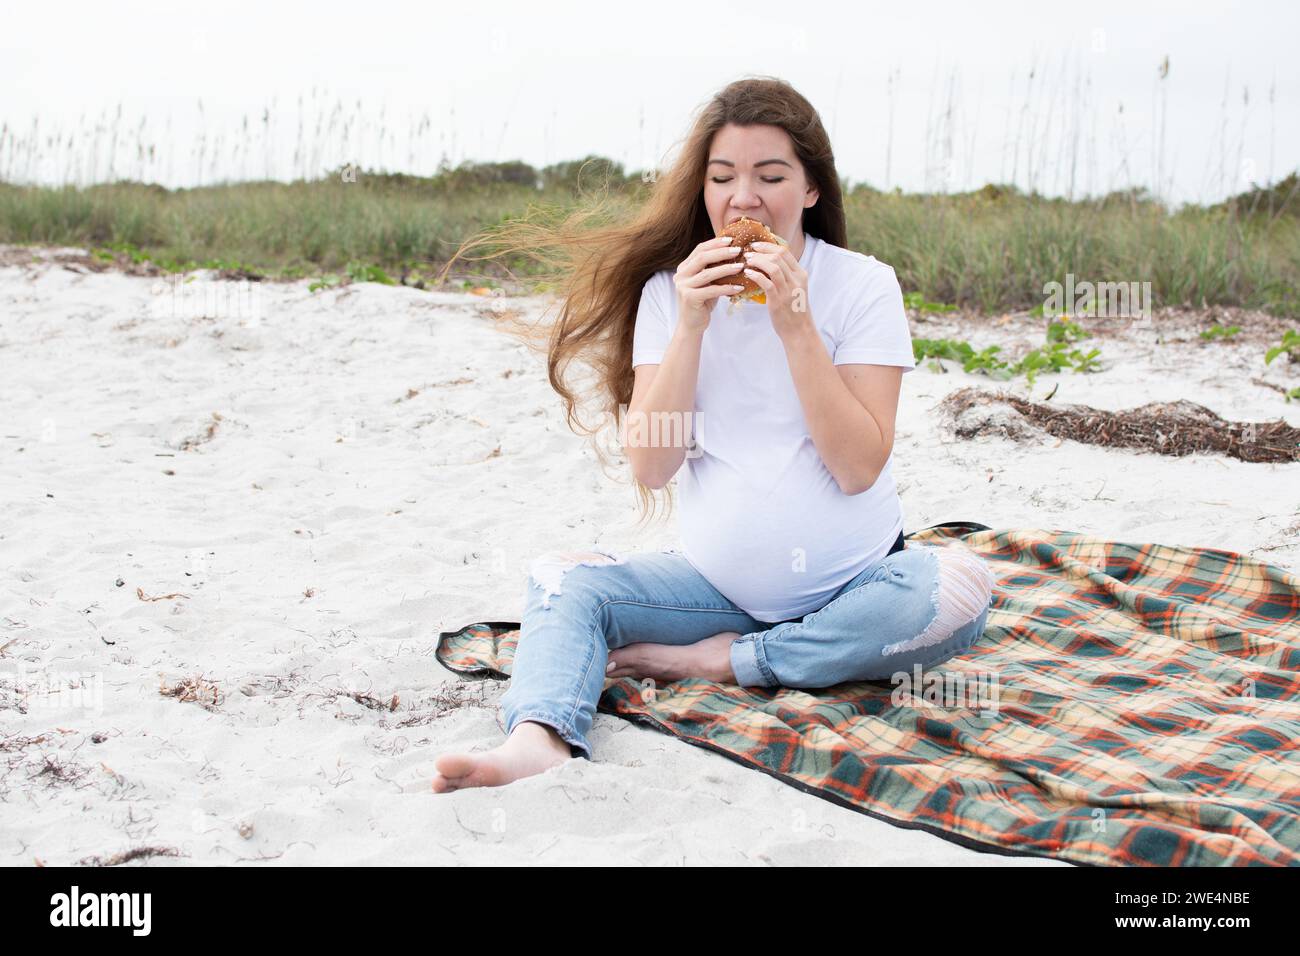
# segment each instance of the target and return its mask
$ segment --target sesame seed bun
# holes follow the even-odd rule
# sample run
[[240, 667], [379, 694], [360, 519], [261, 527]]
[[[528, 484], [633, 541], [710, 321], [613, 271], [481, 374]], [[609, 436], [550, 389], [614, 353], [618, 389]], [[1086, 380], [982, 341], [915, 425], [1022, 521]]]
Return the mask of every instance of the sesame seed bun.
[[[783, 239], [772, 232], [761, 222], [747, 217], [742, 217], [727, 225], [720, 234], [732, 237], [740, 247], [742, 254], [750, 250], [752, 242], [767, 242], [788, 245]], [[761, 287], [742, 272], [736, 275], [722, 277], [712, 281], [710, 285], [743, 285], [742, 291], [729, 296], [733, 303], [749, 300], [759, 303], [765, 303], [765, 295]]]

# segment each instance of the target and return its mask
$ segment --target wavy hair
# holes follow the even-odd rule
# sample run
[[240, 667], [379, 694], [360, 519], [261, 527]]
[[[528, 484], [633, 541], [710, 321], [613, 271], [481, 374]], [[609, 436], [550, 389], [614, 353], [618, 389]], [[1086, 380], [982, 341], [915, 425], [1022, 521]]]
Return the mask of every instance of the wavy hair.
[[[590, 438], [619, 421], [620, 411], [631, 402], [634, 380], [631, 358], [636, 317], [643, 285], [656, 271], [676, 269], [698, 244], [715, 236], [702, 198], [709, 150], [716, 133], [726, 125], [771, 125], [785, 130], [810, 183], [819, 191], [818, 202], [802, 211], [803, 231], [842, 248], [848, 243], [842, 193], [830, 142], [820, 117], [809, 101], [783, 79], [761, 76], [735, 80], [718, 92], [699, 110], [677, 156], [666, 170], [648, 173], [648, 194], [639, 206], [608, 198], [608, 186], [592, 201], [588, 196], [556, 224], [533, 220], [529, 214], [475, 236], [462, 245], [451, 262], [471, 248], [488, 247], [498, 250], [477, 260], [520, 254], [547, 268], [539, 274], [547, 286], [558, 291], [560, 309], [556, 320], [525, 323], [510, 311], [497, 316], [532, 347], [546, 350], [549, 383], [563, 401], [569, 428]], [[643, 522], [653, 514], [656, 493], [633, 477]], [[600, 418], [594, 427], [582, 419], [581, 404], [593, 398]], [[608, 475], [609, 449], [592, 442], [602, 467]], [[575, 360], [595, 377], [581, 382], [574, 373]], [[673, 496], [666, 485], [667, 513], [671, 513]]]

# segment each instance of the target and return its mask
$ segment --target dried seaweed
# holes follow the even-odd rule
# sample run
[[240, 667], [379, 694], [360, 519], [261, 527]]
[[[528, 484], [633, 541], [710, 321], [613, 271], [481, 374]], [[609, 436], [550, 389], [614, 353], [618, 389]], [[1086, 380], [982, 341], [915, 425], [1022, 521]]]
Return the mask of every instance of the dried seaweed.
[[1014, 439], [1027, 439], [1043, 433], [1097, 446], [1130, 448], [1176, 457], [1215, 452], [1249, 462], [1284, 462], [1300, 460], [1300, 430], [1281, 419], [1270, 422], [1239, 422], [1227, 420], [1201, 405], [1185, 400], [1151, 403], [1130, 409], [1109, 411], [1082, 405], [1037, 403], [1003, 391], [964, 388], [951, 393], [939, 405], [958, 438], [967, 439], [986, 434], [997, 434]]

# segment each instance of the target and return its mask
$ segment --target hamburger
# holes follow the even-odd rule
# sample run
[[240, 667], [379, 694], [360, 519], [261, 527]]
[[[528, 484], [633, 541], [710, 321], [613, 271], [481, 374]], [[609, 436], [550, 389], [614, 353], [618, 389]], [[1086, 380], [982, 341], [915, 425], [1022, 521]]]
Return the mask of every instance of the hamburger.
[[[785, 240], [775, 234], [763, 222], [747, 217], [740, 217], [724, 227], [720, 235], [731, 236], [740, 250], [740, 256], [749, 250], [753, 242], [768, 242], [783, 245], [788, 245]], [[729, 296], [733, 305], [747, 300], [765, 304], [765, 295], [761, 287], [742, 272], [736, 275], [722, 277], [712, 281], [709, 285], [743, 285], [742, 291]]]

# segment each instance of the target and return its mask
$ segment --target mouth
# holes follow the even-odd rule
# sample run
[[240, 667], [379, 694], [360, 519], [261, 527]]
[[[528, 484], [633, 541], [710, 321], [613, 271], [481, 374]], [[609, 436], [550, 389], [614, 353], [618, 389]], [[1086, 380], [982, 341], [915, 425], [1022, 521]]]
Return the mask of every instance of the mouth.
[[763, 219], [759, 217], [746, 215], [737, 215], [727, 221], [726, 225], [731, 225], [743, 218], [748, 218], [759, 222], [766, 227], [770, 228], [767, 222]]

